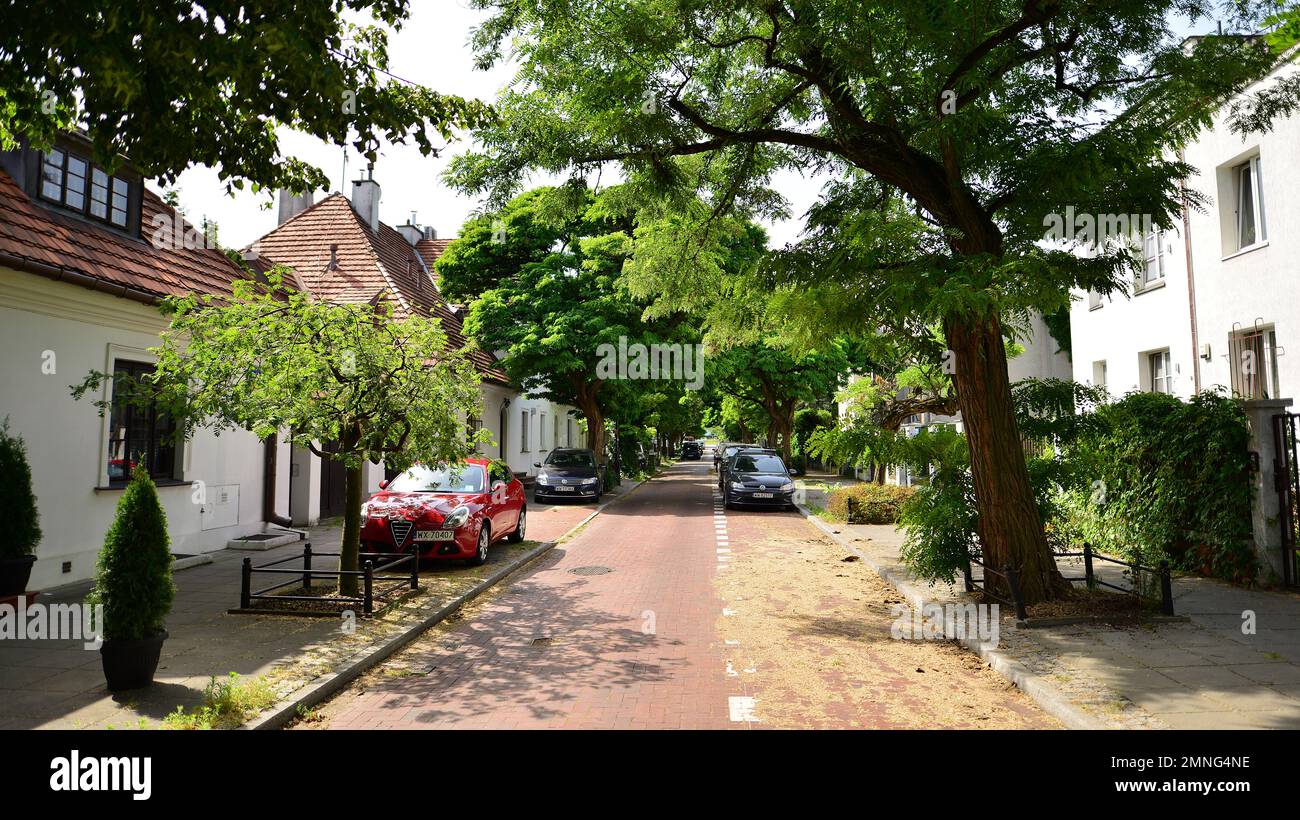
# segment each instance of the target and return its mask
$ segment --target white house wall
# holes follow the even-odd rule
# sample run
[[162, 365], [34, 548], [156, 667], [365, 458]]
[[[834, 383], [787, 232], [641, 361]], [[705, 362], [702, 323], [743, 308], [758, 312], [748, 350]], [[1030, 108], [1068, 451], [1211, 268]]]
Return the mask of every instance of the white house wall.
[[[1146, 358], [1148, 352], [1169, 349], [1174, 394], [1185, 398], [1195, 392], [1195, 368], [1200, 366], [1201, 390], [1230, 386], [1229, 339], [1234, 327], [1249, 329], [1258, 323], [1277, 332], [1279, 397], [1295, 397], [1300, 388], [1300, 273], [1300, 200], [1293, 193], [1300, 189], [1300, 117], [1280, 118], [1267, 133], [1241, 136], [1230, 132], [1222, 114], [1185, 149], [1185, 160], [1197, 169], [1187, 185], [1209, 198], [1206, 212], [1190, 212], [1187, 232], [1179, 221], [1177, 230], [1162, 234], [1165, 268], [1164, 285], [1135, 295], [1102, 300], [1102, 307], [1090, 309], [1086, 293], [1076, 292], [1071, 314], [1075, 380], [1093, 383], [1097, 362], [1106, 361], [1107, 386], [1112, 396], [1151, 388]], [[1237, 212], [1226, 168], [1256, 153], [1260, 158], [1267, 242], [1239, 254], [1224, 241]], [[1194, 276], [1198, 351], [1193, 349], [1186, 247], [1189, 234]], [[1208, 359], [1199, 355], [1208, 344]]]
[[[156, 309], [128, 300], [0, 267], [0, 386], [0, 418], [8, 417], [11, 431], [26, 441], [43, 535], [29, 588], [43, 589], [92, 577], [104, 534], [108, 531], [122, 491], [107, 487], [107, 421], [92, 403], [109, 392], [75, 401], [68, 388], [91, 372], [109, 369], [111, 350], [138, 361], [150, 361], [145, 349], [156, 346], [164, 323]], [[253, 435], [241, 431], [224, 433], [219, 439], [202, 432], [184, 446], [182, 478], [187, 481], [204, 481], [207, 504], [198, 499], [195, 485], [160, 486], [158, 490], [168, 520], [173, 552], [192, 553], [221, 549], [229, 539], [261, 530], [263, 446]], [[52, 353], [54, 373], [42, 372]], [[223, 495], [231, 506], [217, 506]]]

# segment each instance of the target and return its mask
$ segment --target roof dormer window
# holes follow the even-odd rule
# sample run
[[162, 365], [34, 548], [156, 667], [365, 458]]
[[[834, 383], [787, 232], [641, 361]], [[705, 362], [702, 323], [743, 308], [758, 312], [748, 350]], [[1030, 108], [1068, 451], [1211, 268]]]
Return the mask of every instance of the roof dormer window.
[[93, 219], [121, 228], [126, 228], [129, 220], [130, 182], [122, 177], [111, 175], [85, 158], [61, 149], [53, 149], [43, 155], [41, 168], [40, 193], [42, 198]]

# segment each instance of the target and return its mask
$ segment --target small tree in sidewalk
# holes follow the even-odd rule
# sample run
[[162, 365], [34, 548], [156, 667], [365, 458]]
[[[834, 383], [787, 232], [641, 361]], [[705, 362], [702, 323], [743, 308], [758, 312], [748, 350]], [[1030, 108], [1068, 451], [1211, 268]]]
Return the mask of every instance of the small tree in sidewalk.
[[87, 600], [88, 605], [103, 605], [102, 635], [107, 641], [135, 641], [153, 637], [162, 632], [175, 595], [172, 577], [172, 557], [166, 516], [158, 497], [156, 487], [143, 465], [137, 466], [127, 487], [117, 505], [114, 521], [107, 534], [99, 556], [95, 584]]
[[[172, 322], [155, 351], [158, 360], [147, 391], [139, 391], [177, 420], [178, 436], [187, 436], [202, 426], [216, 431], [245, 429], [262, 438], [287, 430], [289, 441], [325, 459], [340, 460], [345, 466], [345, 506], [340, 569], [358, 570], [364, 462], [383, 463], [399, 471], [416, 462], [458, 461], [472, 453], [483, 433], [467, 438], [463, 418], [478, 412], [478, 375], [461, 351], [449, 349], [438, 321], [415, 315], [395, 319], [383, 298], [360, 304], [330, 304], [284, 286], [281, 271], [271, 271], [265, 283], [237, 282], [229, 298], [194, 296], [170, 299], [163, 305]], [[341, 593], [356, 594], [356, 577], [340, 578]], [[85, 392], [106, 376], [94, 373], [76, 391]]]

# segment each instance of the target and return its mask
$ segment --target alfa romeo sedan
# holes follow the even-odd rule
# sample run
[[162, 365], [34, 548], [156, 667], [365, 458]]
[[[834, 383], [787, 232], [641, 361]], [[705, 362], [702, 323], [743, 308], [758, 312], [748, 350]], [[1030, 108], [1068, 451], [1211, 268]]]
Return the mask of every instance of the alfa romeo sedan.
[[562, 448], [552, 450], [544, 462], [534, 465], [540, 469], [536, 476], [533, 490], [534, 500], [539, 503], [545, 499], [577, 499], [599, 501], [603, 493], [603, 484], [594, 452], [588, 449]]
[[778, 506], [788, 509], [794, 509], [795, 485], [782, 459], [778, 456], [760, 453], [741, 452], [732, 458], [728, 471], [724, 493], [724, 504], [728, 509], [738, 505], [769, 506]]
[[380, 482], [381, 490], [361, 506], [361, 544], [363, 552], [405, 552], [416, 549], [422, 559], [460, 559], [477, 566], [486, 562], [490, 545], [503, 538], [513, 542], [522, 541], [525, 535], [527, 512], [523, 487], [503, 463], [472, 457], [463, 463], [452, 465], [416, 465], [388, 482]]

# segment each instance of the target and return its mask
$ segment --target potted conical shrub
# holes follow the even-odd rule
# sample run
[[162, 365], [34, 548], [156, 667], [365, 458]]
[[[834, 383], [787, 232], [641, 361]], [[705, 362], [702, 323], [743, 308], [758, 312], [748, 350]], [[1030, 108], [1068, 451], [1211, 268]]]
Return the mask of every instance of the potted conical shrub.
[[35, 559], [33, 552], [41, 537], [38, 512], [24, 443], [20, 437], [9, 435], [7, 418], [0, 426], [0, 599], [20, 595], [25, 591]]
[[141, 466], [135, 469], [130, 482], [118, 504], [115, 517], [100, 553], [95, 584], [86, 602], [94, 606], [102, 606], [102, 635], [101, 658], [108, 689], [112, 691], [140, 688], [151, 683], [158, 664], [163, 643], [168, 636], [163, 623], [171, 607], [175, 593], [172, 577], [172, 562], [166, 518], [158, 497], [156, 487], [145, 469]]

